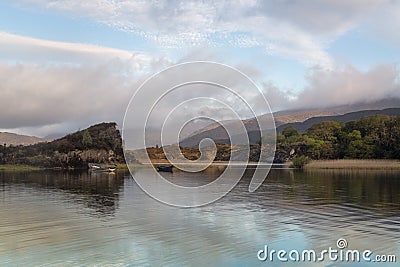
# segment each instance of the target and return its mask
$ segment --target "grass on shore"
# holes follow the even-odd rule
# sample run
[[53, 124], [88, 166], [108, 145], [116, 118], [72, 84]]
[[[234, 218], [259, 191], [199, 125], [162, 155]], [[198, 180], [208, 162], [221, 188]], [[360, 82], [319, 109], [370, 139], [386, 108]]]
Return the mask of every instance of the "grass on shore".
[[[0, 164], [0, 171], [15, 172], [35, 171], [46, 170], [66, 170], [58, 167], [50, 168], [46, 168], [28, 165], [16, 164]], [[126, 164], [124, 163], [121, 163], [117, 164], [117, 169], [120, 170], [127, 170], [128, 168]], [[68, 170], [73, 170], [73, 168], [69, 168]]]
[[400, 170], [400, 160], [388, 160], [366, 159], [340, 159], [338, 160], [320, 160], [312, 161], [303, 168], [308, 169], [361, 169], [382, 170]]
[[118, 163], [117, 162], [116, 167], [118, 170], [124, 170], [122, 169], [126, 170], [124, 169], [128, 170], [128, 168], [127, 164], [123, 163]]
[[[400, 160], [388, 160], [366, 159], [362, 160], [358, 159], [341, 159], [337, 160], [314, 160], [304, 166], [304, 169], [359, 169], [382, 170], [400, 170]], [[35, 171], [44, 170], [44, 168], [34, 166], [26, 165], [0, 164], [0, 171]], [[125, 164], [119, 163], [121, 164], [117, 164], [117, 169], [123, 170], [127, 170], [128, 166]], [[135, 165], [136, 168], [143, 168], [150, 167], [152, 164], [144, 165]], [[289, 162], [285, 164], [289, 166]]]
[[18, 165], [8, 164], [2, 164], [4, 165], [0, 165], [0, 171], [17, 171], [15, 172], [22, 171], [35, 171], [44, 170], [44, 168], [36, 167], [37, 166], [22, 165], [16, 164]]

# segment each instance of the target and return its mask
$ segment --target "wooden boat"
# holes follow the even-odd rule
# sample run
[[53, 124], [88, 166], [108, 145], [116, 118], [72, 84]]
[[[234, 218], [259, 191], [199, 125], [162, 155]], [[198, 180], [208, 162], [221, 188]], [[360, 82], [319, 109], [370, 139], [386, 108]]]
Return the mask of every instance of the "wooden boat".
[[169, 166], [157, 166], [156, 168], [158, 172], [168, 172], [172, 173], [173, 171], [173, 166], [171, 165]]
[[112, 164], [103, 164], [89, 163], [88, 166], [91, 171], [96, 172], [114, 172], [116, 169], [116, 165]]

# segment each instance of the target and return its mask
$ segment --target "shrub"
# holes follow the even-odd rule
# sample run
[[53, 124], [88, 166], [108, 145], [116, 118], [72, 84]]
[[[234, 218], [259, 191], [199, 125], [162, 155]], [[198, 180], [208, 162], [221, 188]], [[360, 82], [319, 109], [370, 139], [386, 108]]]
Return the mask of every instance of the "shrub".
[[310, 162], [310, 158], [306, 156], [302, 155], [302, 156], [295, 157], [292, 161], [293, 167], [300, 169], [301, 169], [307, 164]]

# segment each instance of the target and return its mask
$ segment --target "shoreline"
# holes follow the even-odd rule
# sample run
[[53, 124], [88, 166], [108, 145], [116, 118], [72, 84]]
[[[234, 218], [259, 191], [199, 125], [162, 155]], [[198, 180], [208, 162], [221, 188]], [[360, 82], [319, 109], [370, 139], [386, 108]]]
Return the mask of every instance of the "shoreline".
[[[313, 160], [302, 168], [305, 170], [329, 169], [360, 170], [400, 170], [400, 160], [388, 159], [339, 159], [335, 160]], [[55, 168], [47, 168], [35, 166], [18, 164], [0, 164], [0, 171], [14, 172], [23, 171], [32, 171], [55, 170], [65, 170], [67, 169]], [[160, 162], [142, 163], [134, 166], [137, 168], [145, 168], [156, 165], [164, 165], [168, 162], [164, 162]], [[292, 169], [296, 168], [290, 168], [292, 162], [291, 161], [281, 164], [274, 164], [271, 166], [282, 166], [283, 169], [289, 168]], [[117, 163], [117, 169], [122, 170], [128, 170], [128, 166], [124, 163]], [[215, 162], [210, 165], [213, 166], [227, 166], [227, 162]], [[250, 162], [248, 165], [249, 167], [259, 165], [255, 162]], [[263, 163], [266, 165], [270, 165], [269, 163]]]
[[9, 172], [16, 172], [35, 171], [40, 171], [48, 169], [46, 168], [40, 167], [28, 165], [16, 164], [0, 164], [0, 171]]
[[[355, 170], [400, 170], [400, 160], [390, 159], [337, 159], [335, 160], [313, 160], [302, 168], [304, 170], [330, 169]], [[292, 168], [293, 163], [290, 161], [280, 164], [260, 163], [260, 165], [269, 165], [272, 167], [282, 167], [280, 168], [285, 169], [302, 170], [299, 168]], [[156, 161], [151, 162], [143, 162], [136, 167], [140, 167], [144, 168], [156, 165], [171, 165], [166, 161]], [[212, 163], [211, 166], [227, 166], [227, 162], [222, 162], [218, 161]], [[258, 162], [249, 162], [248, 165], [249, 167], [258, 165]]]
[[[29, 165], [19, 164], [0, 164], [0, 171], [3, 172], [17, 172], [38, 171], [43, 171], [47, 170], [56, 171], [69, 171], [80, 170], [84, 171], [89, 169], [83, 168], [70, 168], [50, 167], [42, 167]], [[128, 166], [124, 163], [120, 163], [116, 164], [118, 170], [128, 170]]]
[[304, 170], [321, 169], [338, 169], [361, 170], [400, 170], [400, 160], [388, 159], [339, 159], [335, 160], [314, 160], [304, 166]]

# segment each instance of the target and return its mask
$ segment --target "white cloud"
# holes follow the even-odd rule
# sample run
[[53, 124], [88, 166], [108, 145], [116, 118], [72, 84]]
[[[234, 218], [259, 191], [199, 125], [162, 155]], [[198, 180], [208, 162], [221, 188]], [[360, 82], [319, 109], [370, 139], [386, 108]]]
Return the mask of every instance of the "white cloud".
[[273, 111], [296, 109], [325, 108], [338, 106], [368, 103], [373, 103], [381, 100], [396, 99], [400, 99], [400, 72], [396, 65], [384, 64], [373, 67], [366, 71], [359, 70], [350, 65], [334, 70], [325, 70], [317, 69], [311, 70], [307, 80], [307, 84], [303, 90], [296, 94], [290, 91], [286, 91], [278, 87], [271, 82], [266, 82], [262, 84], [262, 88], [267, 99]]
[[132, 74], [141, 74], [146, 73], [158, 64], [160, 67], [170, 64], [169, 59], [162, 57], [152, 56], [144, 53], [127, 51], [108, 47], [77, 43], [59, 42], [11, 34], [4, 32], [0, 32], [0, 59], [7, 60], [13, 62], [31, 62], [35, 64], [47, 64], [52, 63], [77, 65], [104, 64], [113, 65], [113, 68], [119, 68]]
[[365, 27], [371, 30], [371, 35], [377, 37], [381, 40], [385, 40], [390, 42], [397, 46], [400, 46], [400, 34], [398, 34], [400, 31], [400, 1], [390, 1], [390, 4], [383, 4], [377, 7], [371, 15], [366, 19], [365, 23]]
[[80, 67], [58, 66], [42, 66], [15, 64], [16, 65], [0, 64], [1, 89], [2, 95], [0, 99], [0, 122], [1, 128], [12, 128], [50, 125], [65, 122], [87, 123], [87, 121], [96, 122], [103, 120], [115, 120], [121, 118], [128, 98], [131, 93], [124, 77], [115, 75], [107, 66], [92, 67], [84, 66]]
[[103, 0], [92, 1], [64, 0], [55, 1], [45, 0], [23, 0], [22, 3], [29, 3], [43, 8], [65, 12], [80, 16], [88, 17], [96, 21], [125, 31], [129, 31], [155, 41], [165, 47], [197, 46], [207, 44], [213, 46], [220, 46], [231, 45], [245, 47], [260, 46], [265, 48], [267, 52], [296, 59], [308, 65], [317, 65], [327, 68], [332, 68], [333, 60], [326, 51], [330, 42], [359, 24], [365, 17], [378, 7], [382, 5], [391, 5], [391, 1], [379, 0], [366, 2], [362, 0], [338, 1], [333, 0], [323, 1], [314, 0], [298, 1], [182, 1], [175, 0], [147, 1], [141, 0], [133, 1], [121, 0], [123, 1]]
[[387, 98], [400, 97], [399, 70], [393, 65], [378, 65], [364, 72], [357, 69], [351, 66], [348, 66], [342, 69], [333, 71], [323, 71], [317, 70], [313, 71], [309, 77], [309, 85], [298, 96], [298, 100], [293, 104], [297, 107], [325, 107], [343, 105], [349, 105], [359, 103], [369, 103]]
[[[20, 132], [43, 135], [74, 130], [102, 121], [116, 121], [121, 124], [127, 103], [135, 90], [149, 73], [154, 73], [157, 68], [172, 64], [170, 60], [109, 48], [88, 45], [54, 42], [1, 33], [0, 38], [0, 58], [10, 53], [12, 58], [22, 58], [20, 63], [3, 61], [0, 65], [1, 94], [0, 103], [0, 128]], [[308, 86], [294, 99], [293, 93], [284, 91], [270, 82], [263, 83], [263, 88], [273, 110], [307, 107], [322, 107], [372, 101], [390, 97], [400, 97], [399, 72], [394, 65], [380, 65], [363, 72], [350, 66], [333, 70], [314, 69], [308, 78]], [[256, 68], [240, 63], [237, 67], [260, 82], [263, 77]], [[204, 48], [181, 56], [184, 61], [196, 58], [200, 52], [207, 57], [219, 57]], [[43, 62], [39, 64], [26, 61], [26, 56], [21, 56], [25, 50], [27, 54], [40, 58]], [[184, 97], [179, 94], [165, 105], [171, 108]], [[220, 79], [220, 73], [210, 72], [210, 79]], [[197, 110], [192, 107], [186, 111], [186, 115], [196, 114]], [[65, 64], [64, 58], [74, 58], [75, 64]], [[230, 79], [230, 86], [236, 86], [236, 79]], [[254, 98], [250, 104], [257, 105], [257, 98]], [[191, 73], [182, 72], [182, 76], [185, 77]], [[211, 114], [214, 107], [208, 107]], [[200, 71], [211, 72], [207, 69]], [[137, 72], [141, 75], [132, 75]], [[53, 61], [59, 62], [53, 65]], [[226, 99], [218, 95], [220, 99]]]
[[87, 54], [95, 56], [117, 57], [123, 59], [130, 59], [134, 54], [127, 51], [111, 48], [85, 44], [76, 43], [58, 42], [41, 39], [33, 38], [24, 36], [16, 35], [5, 32], [0, 32], [0, 43], [3, 49], [7, 47], [9, 49], [13, 48], [20, 51], [29, 46], [30, 51], [42, 49], [52, 52], [67, 52], [79, 54]]
[[[57, 42], [14, 35], [6, 33], [0, 33], [0, 59], [9, 56], [13, 61], [4, 60], [0, 61], [1, 96], [0, 101], [0, 128], [15, 132], [44, 135], [51, 133], [70, 131], [103, 121], [115, 121], [121, 125], [124, 113], [129, 100], [133, 93], [150, 73], [154, 73], [158, 69], [171, 64], [170, 60], [109, 48], [89, 45]], [[197, 70], [182, 70], [176, 78], [178, 82], [181, 77], [190, 77], [194, 72], [199, 71], [210, 78], [217, 81], [226, 78], [226, 74], [205, 68]], [[190, 90], [182, 94], [178, 94], [165, 99], [162, 108], [173, 108], [184, 99], [196, 96], [199, 90]], [[155, 94], [167, 84], [162, 83], [152, 87], [156, 89], [151, 92], [145, 92], [140, 104], [146, 103]], [[228, 101], [225, 96], [219, 96], [224, 93], [210, 88], [203, 95], [215, 96]], [[256, 69], [244, 65], [239, 67], [252, 76], [260, 75]], [[205, 106], [195, 107], [189, 106], [184, 115], [195, 114]], [[229, 77], [229, 86], [238, 86], [237, 77]], [[220, 112], [216, 112], [218, 107], [208, 106], [207, 112], [224, 115]], [[157, 117], [165, 115], [165, 111], [154, 119], [154, 127], [158, 127], [162, 124]], [[199, 53], [194, 51], [181, 57], [188, 60]], [[141, 113], [134, 114], [137, 121], [145, 115]], [[203, 53], [210, 55], [204, 48]]]
[[148, 74], [172, 63], [167, 59], [136, 52], [132, 52], [116, 49], [85, 44], [57, 42], [21, 36], [0, 32], [0, 89], [1, 93], [0, 104], [0, 128], [19, 132], [24, 131], [28, 133], [44, 135], [56, 131], [65, 132], [66, 129], [75, 129], [103, 121], [116, 121], [121, 124], [127, 103], [134, 91]]

